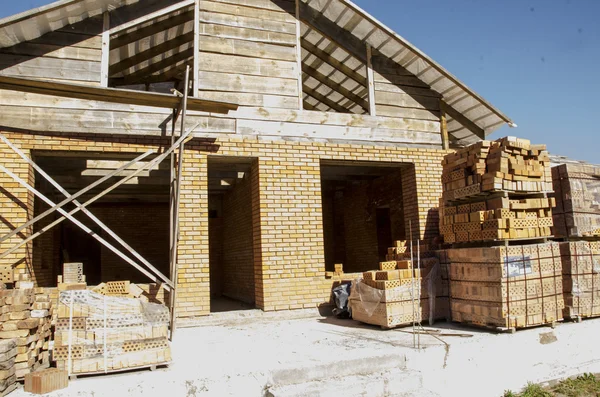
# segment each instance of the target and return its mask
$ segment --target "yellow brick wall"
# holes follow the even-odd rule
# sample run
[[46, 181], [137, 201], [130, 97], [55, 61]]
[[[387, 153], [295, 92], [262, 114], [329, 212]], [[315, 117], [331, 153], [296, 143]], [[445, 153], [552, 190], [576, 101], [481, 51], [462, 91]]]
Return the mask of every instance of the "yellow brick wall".
[[[278, 142], [261, 141], [255, 138], [223, 138], [212, 142], [195, 139], [187, 144], [184, 161], [180, 214], [181, 224], [178, 265], [177, 313], [179, 317], [190, 317], [208, 314], [210, 310], [208, 220], [208, 202], [207, 155], [241, 156], [258, 158], [251, 173], [253, 215], [253, 237], [256, 305], [265, 310], [279, 310], [314, 307], [330, 300], [331, 280], [325, 280], [324, 250], [322, 224], [320, 160], [348, 160], [411, 163], [415, 165], [402, 173], [404, 193], [412, 196], [404, 198], [405, 212], [413, 211], [415, 215], [405, 217], [413, 220], [414, 238], [436, 236], [438, 199], [441, 194], [441, 159], [446, 152], [441, 150], [346, 144]], [[58, 150], [124, 152], [138, 152], [166, 146], [170, 139], [135, 137], [122, 137], [91, 135], [62, 136], [58, 134], [39, 135], [5, 132], [9, 138], [24, 150]], [[12, 181], [2, 175], [2, 215], [14, 224], [21, 224], [33, 210], [32, 199], [25, 190], [14, 185]], [[1, 260], [0, 265], [11, 265], [19, 263], [18, 268], [24, 271], [35, 272], [25, 264], [30, 260], [30, 253], [23, 249], [18, 254]], [[22, 176], [29, 177], [29, 168], [16, 159], [10, 163]], [[10, 157], [10, 149], [2, 147], [0, 153]], [[416, 192], [406, 192], [407, 187], [416, 186]], [[27, 203], [26, 208], [19, 207], [18, 201]]]

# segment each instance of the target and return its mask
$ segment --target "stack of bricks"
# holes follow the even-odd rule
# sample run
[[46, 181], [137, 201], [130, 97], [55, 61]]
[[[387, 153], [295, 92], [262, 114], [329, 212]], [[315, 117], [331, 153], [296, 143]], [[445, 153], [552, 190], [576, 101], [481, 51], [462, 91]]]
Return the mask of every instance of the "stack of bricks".
[[444, 251], [445, 261], [449, 264], [450, 276], [451, 313], [453, 321], [503, 329], [514, 329], [553, 323], [562, 319], [564, 305], [561, 255], [558, 242], [522, 246], [452, 249]]
[[60, 292], [55, 331], [53, 358], [58, 368], [66, 370], [71, 374], [101, 373], [167, 364], [171, 359], [170, 346], [167, 338], [169, 319], [169, 310], [163, 305], [143, 302], [139, 299], [107, 296], [87, 290], [66, 290]]
[[16, 387], [15, 361], [17, 354], [17, 345], [15, 339], [10, 339], [6, 340], [0, 340], [0, 397], [3, 397], [12, 392]]
[[17, 379], [21, 379], [28, 373], [49, 367], [49, 346], [51, 338], [51, 323], [50, 304], [48, 296], [30, 288], [20, 289], [0, 290], [0, 300], [3, 304], [0, 319], [0, 339], [15, 339], [17, 347], [17, 355], [15, 359], [15, 374]]
[[600, 241], [574, 241], [560, 243], [560, 248], [563, 264], [563, 281], [565, 297], [565, 310], [564, 314], [565, 318], [574, 319], [580, 319], [600, 316]]
[[545, 145], [532, 145], [528, 140], [511, 137], [507, 137], [494, 141], [482, 141], [466, 147], [444, 157], [442, 178], [443, 188], [443, 198], [446, 202], [472, 196], [485, 192], [503, 191], [520, 192], [543, 192], [552, 190], [552, 181], [551, 172], [549, 167], [550, 161]]
[[440, 207], [440, 232], [446, 243], [454, 243], [547, 237], [551, 236], [553, 223], [552, 210], [555, 204], [554, 198], [521, 198], [497, 197], [489, 199], [477, 199], [469, 203], [450, 205]]
[[563, 238], [600, 237], [600, 167], [586, 164], [577, 164], [567, 163], [552, 168], [552, 174], [556, 200], [556, 207], [554, 212], [555, 236]]

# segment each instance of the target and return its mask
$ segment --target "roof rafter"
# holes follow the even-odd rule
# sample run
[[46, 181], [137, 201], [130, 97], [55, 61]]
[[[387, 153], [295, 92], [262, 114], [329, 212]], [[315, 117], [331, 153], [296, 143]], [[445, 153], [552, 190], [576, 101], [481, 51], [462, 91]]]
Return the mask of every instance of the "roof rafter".
[[335, 91], [347, 99], [353, 102], [367, 111], [368, 111], [369, 107], [367, 102], [362, 98], [344, 87], [341, 84], [337, 83], [328, 77], [324, 75], [314, 68], [303, 62], [302, 67], [302, 71], [311, 77]]

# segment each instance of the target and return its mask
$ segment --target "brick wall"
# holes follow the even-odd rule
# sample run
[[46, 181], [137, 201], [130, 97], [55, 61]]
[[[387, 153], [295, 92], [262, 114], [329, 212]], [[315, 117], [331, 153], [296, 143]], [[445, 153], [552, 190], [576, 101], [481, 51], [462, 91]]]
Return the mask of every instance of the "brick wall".
[[255, 298], [254, 262], [253, 252], [252, 195], [251, 176], [247, 174], [243, 179], [238, 179], [233, 188], [225, 193], [223, 200], [223, 248], [222, 255], [223, 277], [223, 295], [249, 303], [254, 304]]
[[[251, 176], [256, 305], [265, 310], [274, 310], [312, 307], [329, 301], [331, 282], [323, 278], [325, 273], [321, 199], [320, 160], [346, 160], [414, 163], [413, 167], [402, 173], [404, 190], [403, 195], [405, 214], [414, 213], [413, 218], [414, 238], [433, 235], [437, 218], [436, 211], [441, 190], [441, 159], [446, 152], [441, 150], [362, 145], [263, 141], [256, 138], [241, 138], [229, 137], [212, 142], [197, 139], [187, 143], [185, 151], [180, 212], [181, 222], [181, 239], [179, 243], [177, 307], [179, 317], [189, 317], [208, 314], [210, 310], [207, 169], [207, 155], [258, 157]], [[164, 147], [169, 139], [128, 136], [124, 137], [89, 135], [63, 136], [59, 134], [39, 135], [7, 132], [7, 136], [23, 149], [128, 152], [139, 152], [152, 148]], [[2, 214], [9, 217], [15, 223], [26, 220], [29, 208], [33, 212], [33, 205], [26, 192], [2, 178]], [[33, 269], [27, 267], [29, 255], [24, 249], [17, 254], [0, 261], [2, 265], [19, 263], [18, 268], [33, 273]], [[29, 176], [28, 169], [15, 160], [12, 165], [25, 177]], [[407, 198], [406, 186], [413, 180], [416, 185], [415, 194]], [[9, 149], [2, 147], [2, 153], [10, 154]], [[20, 207], [19, 201], [26, 204]]]

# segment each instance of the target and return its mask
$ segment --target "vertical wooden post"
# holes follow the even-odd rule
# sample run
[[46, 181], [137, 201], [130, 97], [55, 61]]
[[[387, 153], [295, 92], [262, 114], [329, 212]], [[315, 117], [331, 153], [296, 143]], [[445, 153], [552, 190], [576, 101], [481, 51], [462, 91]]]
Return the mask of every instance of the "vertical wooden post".
[[101, 76], [100, 81], [102, 87], [108, 87], [109, 70], [109, 66], [110, 58], [109, 60], [110, 46], [110, 16], [108, 11], [103, 13], [103, 28], [102, 37], [101, 70]]
[[194, 50], [193, 65], [193, 74], [192, 78], [193, 84], [193, 90], [192, 97], [198, 97], [199, 93], [199, 35], [200, 11], [200, 0], [195, 0], [194, 17], [194, 42], [193, 46]]
[[449, 137], [447, 127], [447, 120], [445, 108], [445, 104], [443, 100], [440, 100], [440, 111], [441, 115], [440, 120], [440, 130], [442, 141], [442, 147], [445, 151], [449, 149]]
[[296, 24], [296, 55], [297, 59], [298, 91], [298, 109], [303, 111], [303, 90], [302, 67], [302, 58], [301, 35], [300, 3], [300, 0], [295, 0]]
[[367, 43], [366, 45], [367, 61], [367, 74], [368, 94], [369, 114], [372, 116], [376, 116], [375, 92], [374, 87], [374, 78], [372, 64], [372, 50], [371, 45]]

